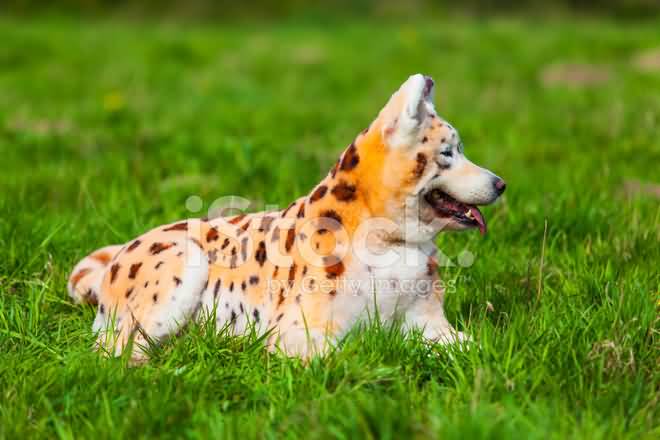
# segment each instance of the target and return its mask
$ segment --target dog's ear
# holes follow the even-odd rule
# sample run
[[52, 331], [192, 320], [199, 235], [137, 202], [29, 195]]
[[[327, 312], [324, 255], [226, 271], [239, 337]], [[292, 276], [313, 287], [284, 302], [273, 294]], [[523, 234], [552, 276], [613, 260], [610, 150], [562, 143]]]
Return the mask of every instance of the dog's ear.
[[433, 100], [434, 82], [430, 77], [419, 74], [410, 76], [393, 97], [387, 107], [392, 107], [386, 113], [383, 128], [383, 137], [388, 145], [392, 148], [404, 148], [413, 145], [427, 117], [434, 112]]

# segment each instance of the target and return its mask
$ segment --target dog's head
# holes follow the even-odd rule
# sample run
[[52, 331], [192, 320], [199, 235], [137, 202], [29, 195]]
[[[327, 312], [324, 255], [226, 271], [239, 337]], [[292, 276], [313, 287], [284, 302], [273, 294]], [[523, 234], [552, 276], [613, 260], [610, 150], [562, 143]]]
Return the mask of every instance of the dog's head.
[[432, 78], [419, 74], [410, 77], [391, 98], [372, 125], [364, 140], [371, 156], [380, 157], [379, 164], [382, 173], [379, 177], [382, 191], [378, 191], [382, 213], [404, 227], [406, 241], [423, 241], [431, 238], [443, 229], [457, 230], [478, 227], [483, 234], [486, 230], [486, 223], [477, 206], [493, 203], [507, 187], [502, 179], [489, 171], [476, 165], [467, 159], [459, 134], [454, 127], [437, 115], [433, 101], [434, 83]]

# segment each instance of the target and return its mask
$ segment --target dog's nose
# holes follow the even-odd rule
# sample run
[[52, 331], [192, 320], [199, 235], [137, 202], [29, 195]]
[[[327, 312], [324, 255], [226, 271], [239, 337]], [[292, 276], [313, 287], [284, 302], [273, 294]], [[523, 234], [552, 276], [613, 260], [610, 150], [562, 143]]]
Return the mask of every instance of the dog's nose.
[[494, 184], [496, 190], [498, 194], [499, 195], [500, 195], [505, 191], [506, 187], [506, 182], [502, 179], [501, 178], [497, 178]]

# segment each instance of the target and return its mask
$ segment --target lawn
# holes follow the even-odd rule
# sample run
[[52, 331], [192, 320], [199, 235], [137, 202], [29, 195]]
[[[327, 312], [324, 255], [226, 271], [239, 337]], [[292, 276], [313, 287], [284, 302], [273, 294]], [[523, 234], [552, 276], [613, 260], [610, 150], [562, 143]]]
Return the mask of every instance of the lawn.
[[[2, 18], [0, 26], [0, 438], [218, 437], [461, 438], [658, 438], [660, 434], [660, 201], [660, 22], [620, 23], [596, 20], [466, 19], [399, 24], [366, 21], [324, 24], [299, 22], [210, 25]], [[485, 238], [475, 232], [440, 235], [437, 245], [453, 264], [441, 268], [441, 277], [456, 287], [447, 295], [447, 317], [478, 342], [470, 350], [442, 349], [374, 324], [351, 334], [337, 351], [308, 365], [266, 352], [254, 337], [232, 338], [195, 327], [163, 347], [146, 367], [129, 368], [125, 359], [103, 359], [91, 351], [93, 308], [72, 305], [65, 292], [67, 272], [78, 259], [102, 245], [125, 242], [153, 226], [193, 215], [185, 206], [189, 195], [200, 196], [206, 208], [216, 198], [230, 194], [281, 206], [310, 190], [359, 131], [366, 127], [400, 82], [417, 71], [435, 78], [438, 112], [459, 128], [469, 157], [507, 179], [508, 191], [497, 205], [483, 209], [491, 230]], [[466, 251], [474, 263], [464, 268]]]

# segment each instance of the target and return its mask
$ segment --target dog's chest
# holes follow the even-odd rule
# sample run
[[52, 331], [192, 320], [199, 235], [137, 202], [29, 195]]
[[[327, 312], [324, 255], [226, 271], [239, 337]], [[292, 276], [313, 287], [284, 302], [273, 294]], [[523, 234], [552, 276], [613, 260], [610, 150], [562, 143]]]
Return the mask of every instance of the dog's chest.
[[433, 272], [429, 270], [429, 251], [425, 251], [419, 246], [389, 246], [385, 252], [378, 255], [354, 255], [351, 263], [348, 267], [341, 297], [334, 307], [336, 315], [342, 316], [346, 319], [360, 319], [368, 315], [373, 317], [377, 313], [380, 320], [387, 321], [404, 312], [413, 304], [416, 299], [431, 293], [433, 286]]

